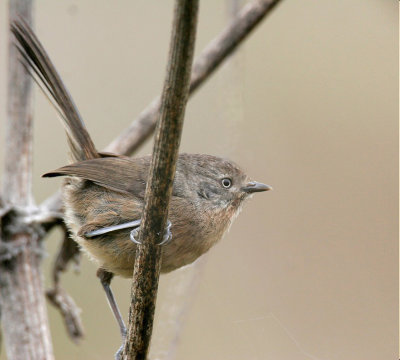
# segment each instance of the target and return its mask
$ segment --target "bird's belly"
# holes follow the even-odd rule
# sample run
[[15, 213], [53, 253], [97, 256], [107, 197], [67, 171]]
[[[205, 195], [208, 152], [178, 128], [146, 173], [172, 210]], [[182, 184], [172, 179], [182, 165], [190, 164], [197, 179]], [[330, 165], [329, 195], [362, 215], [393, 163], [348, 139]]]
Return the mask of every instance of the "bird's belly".
[[97, 263], [99, 267], [122, 277], [132, 277], [135, 260], [136, 246], [129, 238], [129, 233], [122, 234], [115, 234], [112, 238], [105, 236], [100, 236], [95, 239], [85, 239], [75, 235], [75, 239], [78, 243], [84, 252], [88, 254], [89, 258]]
[[[135, 260], [136, 246], [129, 238], [129, 232], [122, 234], [114, 234], [111, 240], [108, 236], [100, 236], [95, 239], [85, 239], [76, 235], [73, 237], [90, 259], [97, 263], [99, 267], [120, 276], [129, 278], [132, 277]], [[208, 242], [210, 246], [205, 246], [204, 241], [189, 241], [181, 241], [174, 243], [173, 237], [169, 244], [163, 245], [162, 252], [161, 272], [166, 273], [194, 262], [197, 258], [206, 252], [212, 246], [212, 242]], [[189, 247], [184, 244], [192, 243]]]

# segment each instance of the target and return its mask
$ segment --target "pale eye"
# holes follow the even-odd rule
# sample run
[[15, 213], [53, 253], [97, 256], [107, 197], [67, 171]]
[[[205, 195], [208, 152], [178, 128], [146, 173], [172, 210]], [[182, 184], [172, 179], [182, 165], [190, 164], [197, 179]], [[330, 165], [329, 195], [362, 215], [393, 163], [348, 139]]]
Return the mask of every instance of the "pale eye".
[[226, 188], [230, 188], [232, 185], [232, 180], [228, 178], [223, 178], [221, 182], [223, 187]]

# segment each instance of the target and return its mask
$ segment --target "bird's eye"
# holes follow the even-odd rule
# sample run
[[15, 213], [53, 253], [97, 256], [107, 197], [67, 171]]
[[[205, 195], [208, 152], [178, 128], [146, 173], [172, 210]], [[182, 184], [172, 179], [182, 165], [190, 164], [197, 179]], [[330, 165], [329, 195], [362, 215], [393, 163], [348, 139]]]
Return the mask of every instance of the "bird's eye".
[[228, 178], [223, 178], [221, 182], [223, 187], [226, 188], [230, 188], [232, 185], [232, 180]]

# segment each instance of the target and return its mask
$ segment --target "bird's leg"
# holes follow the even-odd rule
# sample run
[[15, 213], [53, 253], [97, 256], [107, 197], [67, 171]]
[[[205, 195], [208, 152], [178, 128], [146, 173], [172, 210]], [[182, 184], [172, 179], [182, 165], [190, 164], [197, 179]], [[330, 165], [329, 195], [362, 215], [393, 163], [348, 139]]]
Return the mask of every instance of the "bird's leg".
[[97, 272], [97, 275], [100, 280], [104, 290], [110, 307], [119, 326], [122, 339], [122, 344], [115, 355], [115, 360], [119, 360], [122, 352], [123, 347], [125, 343], [126, 337], [127, 332], [125, 324], [123, 320], [117, 304], [112, 291], [110, 285], [113, 275], [113, 274], [103, 269], [99, 268]]
[[[170, 221], [168, 219], [164, 234], [163, 239], [158, 245], [164, 245], [171, 241], [172, 237], [171, 228], [172, 225]], [[130, 232], [130, 238], [133, 242], [137, 244], [141, 244], [136, 238], [140, 230], [140, 226], [138, 226]]]

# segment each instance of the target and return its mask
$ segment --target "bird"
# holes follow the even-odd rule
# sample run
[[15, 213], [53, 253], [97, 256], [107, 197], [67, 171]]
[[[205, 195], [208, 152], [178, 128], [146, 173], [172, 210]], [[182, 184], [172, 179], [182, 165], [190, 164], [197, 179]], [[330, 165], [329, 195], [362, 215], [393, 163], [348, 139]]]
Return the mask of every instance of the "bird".
[[[70, 151], [70, 164], [44, 174], [44, 177], [65, 177], [63, 188], [64, 220], [73, 238], [84, 252], [100, 267], [97, 273], [103, 286], [109, 303], [119, 325], [122, 338], [126, 337], [126, 328], [110, 287], [112, 277], [116, 275], [128, 278], [132, 277], [138, 243], [137, 237], [144, 207], [144, 197], [151, 160], [151, 156], [131, 157], [101, 152], [97, 150], [73, 100], [45, 49], [29, 25], [20, 18], [11, 22], [11, 30], [17, 41], [16, 45], [22, 57], [22, 63], [42, 89], [56, 109], [65, 128]], [[243, 203], [256, 193], [271, 190], [270, 186], [253, 180], [233, 161], [212, 155], [183, 153], [178, 156], [171, 198], [168, 209], [168, 222], [162, 243], [161, 273], [167, 273], [193, 262], [205, 253], [223, 237], [241, 210]]]

